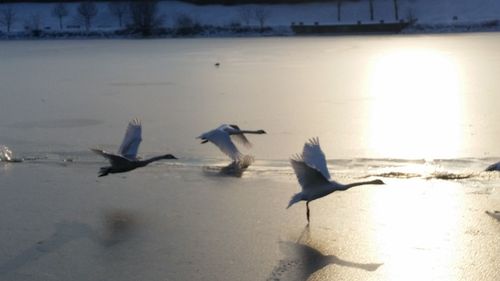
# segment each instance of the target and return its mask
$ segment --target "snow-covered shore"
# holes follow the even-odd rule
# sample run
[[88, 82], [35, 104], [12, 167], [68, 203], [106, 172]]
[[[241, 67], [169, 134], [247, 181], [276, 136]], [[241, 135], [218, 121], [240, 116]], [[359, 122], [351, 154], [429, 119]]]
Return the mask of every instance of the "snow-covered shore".
[[[158, 14], [162, 16], [162, 26], [166, 31], [163, 36], [171, 36], [176, 29], [176, 19], [181, 15], [185, 15], [204, 28], [196, 35], [201, 36], [248, 36], [269, 35], [294, 35], [290, 27], [292, 23], [345, 24], [360, 22], [366, 23], [383, 21], [388, 22], [395, 21], [393, 0], [376, 0], [374, 4], [374, 20], [370, 20], [368, 1], [346, 2], [342, 4], [340, 22], [337, 17], [337, 3], [315, 3], [288, 5], [249, 5], [229, 6], [215, 5], [199, 6], [177, 1], [160, 1], [158, 5]], [[111, 13], [107, 2], [96, 2], [98, 13], [92, 20], [90, 30], [86, 30], [77, 10], [78, 3], [65, 4], [69, 14], [62, 19], [63, 29], [60, 28], [59, 19], [51, 13], [56, 3], [38, 3], [0, 4], [0, 38], [20, 38], [38, 36], [49, 38], [72, 37], [117, 37], [130, 36], [119, 25], [118, 18]], [[399, 19], [417, 19], [416, 24], [403, 32], [410, 33], [490, 31], [500, 31], [500, 0], [444, 0], [440, 1], [424, 0], [399, 0]], [[252, 12], [258, 9], [265, 10], [266, 16], [263, 22], [267, 29], [262, 34], [258, 32], [259, 24], [254, 15], [245, 20], [244, 10]], [[2, 25], [1, 10], [11, 9], [15, 15], [9, 33], [4, 22]], [[126, 16], [123, 25], [131, 21]], [[42, 31], [34, 34], [33, 29]]]

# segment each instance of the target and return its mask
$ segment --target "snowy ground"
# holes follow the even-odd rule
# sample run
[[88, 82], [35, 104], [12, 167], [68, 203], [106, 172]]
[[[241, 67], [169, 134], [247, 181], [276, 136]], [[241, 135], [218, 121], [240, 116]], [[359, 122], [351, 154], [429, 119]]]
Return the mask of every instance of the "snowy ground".
[[[175, 18], [182, 13], [188, 15], [202, 25], [209, 25], [222, 27], [237, 23], [245, 25], [241, 13], [242, 9], [254, 10], [258, 8], [266, 9], [268, 16], [265, 21], [265, 25], [273, 28], [275, 32], [284, 33], [290, 33], [291, 22], [309, 24], [316, 22], [322, 24], [337, 23], [337, 3], [315, 3], [291, 5], [256, 5], [224, 6], [218, 5], [198, 6], [176, 1], [160, 1], [159, 6], [160, 12], [164, 17], [163, 25], [168, 28], [174, 26]], [[499, 30], [500, 8], [500, 1], [494, 0], [399, 0], [399, 19], [407, 19], [410, 14], [417, 19], [418, 27], [412, 30], [417, 32], [436, 31]], [[26, 3], [22, 4], [0, 4], [0, 11], [10, 7], [15, 11], [15, 20], [11, 28], [12, 33], [22, 34], [35, 18], [39, 19], [41, 30], [53, 32], [60, 30], [58, 20], [51, 13], [54, 3]], [[370, 22], [368, 1], [360, 1], [355, 3], [347, 2], [343, 3], [341, 11], [341, 23]], [[92, 21], [92, 31], [101, 32], [109, 32], [119, 29], [118, 20], [110, 13], [106, 2], [98, 2], [98, 15]], [[376, 0], [374, 8], [374, 21], [383, 20], [387, 22], [395, 20], [393, 4], [393, 0]], [[84, 25], [77, 15], [77, 3], [71, 3], [66, 5], [69, 11], [69, 15], [63, 19], [64, 31], [69, 32], [84, 31]], [[0, 29], [4, 34], [7, 28], [0, 18]], [[250, 25], [258, 26], [257, 19], [251, 18]]]

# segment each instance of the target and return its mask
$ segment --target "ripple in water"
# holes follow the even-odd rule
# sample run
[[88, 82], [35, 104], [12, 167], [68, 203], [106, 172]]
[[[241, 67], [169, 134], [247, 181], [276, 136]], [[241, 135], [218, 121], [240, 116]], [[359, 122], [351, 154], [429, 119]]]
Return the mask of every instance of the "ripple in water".
[[15, 158], [14, 159], [12, 151], [6, 146], [2, 145], [0, 145], [0, 161], [3, 162], [20, 162], [23, 160]]

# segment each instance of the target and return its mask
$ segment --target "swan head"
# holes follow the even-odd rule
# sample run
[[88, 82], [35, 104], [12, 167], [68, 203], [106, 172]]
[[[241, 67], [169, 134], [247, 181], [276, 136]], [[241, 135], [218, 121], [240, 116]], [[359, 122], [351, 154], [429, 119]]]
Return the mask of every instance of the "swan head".
[[384, 185], [385, 183], [381, 180], [380, 179], [376, 179], [376, 180], [371, 181], [371, 184]]
[[178, 159], [178, 158], [171, 154], [166, 154], [162, 156], [161, 155], [161, 159]]
[[259, 130], [255, 132], [258, 134], [268, 134], [263, 130]]

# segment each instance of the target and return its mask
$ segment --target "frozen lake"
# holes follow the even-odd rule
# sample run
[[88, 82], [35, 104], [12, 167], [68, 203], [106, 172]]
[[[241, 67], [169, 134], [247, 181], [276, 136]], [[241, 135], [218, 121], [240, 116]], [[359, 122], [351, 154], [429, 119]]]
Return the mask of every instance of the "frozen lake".
[[[400, 36], [209, 39], [0, 41], [0, 145], [7, 145], [24, 163], [0, 163], [0, 280], [468, 280], [499, 280], [500, 220], [484, 213], [500, 209], [500, 174], [481, 170], [500, 159], [499, 95], [500, 33], [473, 34]], [[307, 138], [319, 136], [333, 178], [341, 182], [359, 181], [363, 177], [384, 179], [386, 186], [368, 186], [329, 196], [311, 203], [312, 223], [307, 230], [303, 203], [286, 210], [289, 198], [300, 189], [287, 159], [300, 151]], [[257, 160], [241, 178], [221, 177], [204, 172], [204, 167], [229, 162], [213, 144], [201, 145], [194, 137], [223, 123], [237, 124], [246, 129], [265, 129], [269, 134], [249, 137], [254, 147], [242, 150]], [[93, 146], [116, 152], [130, 118], [141, 118], [144, 135], [139, 154], [147, 156], [170, 152], [180, 158], [177, 162], [161, 162], [129, 173], [97, 178], [97, 170], [107, 162], [88, 150]]]

